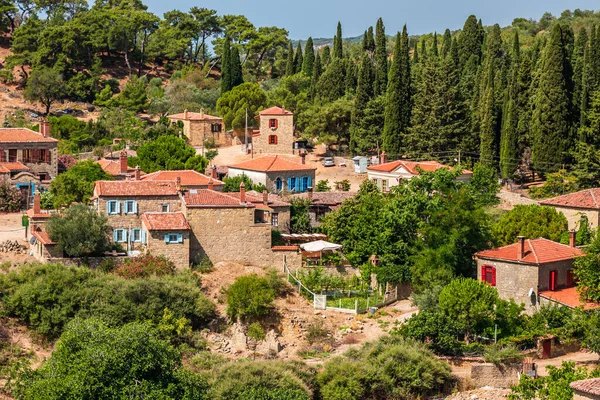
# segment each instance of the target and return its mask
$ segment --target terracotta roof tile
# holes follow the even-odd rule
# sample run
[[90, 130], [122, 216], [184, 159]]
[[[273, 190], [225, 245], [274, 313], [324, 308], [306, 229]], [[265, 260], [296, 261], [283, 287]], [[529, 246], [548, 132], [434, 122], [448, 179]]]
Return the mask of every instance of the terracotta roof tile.
[[[105, 172], [112, 176], [117, 176], [121, 174], [120, 160], [101, 159], [97, 161], [97, 162]], [[127, 167], [127, 174], [134, 174], [136, 169], [132, 167]], [[142, 171], [139, 171], [141, 175], [146, 174]]]
[[[193, 170], [176, 170], [174, 171], [159, 171], [145, 175], [142, 179], [142, 181], [154, 181], [158, 180], [163, 181], [173, 180], [174, 182], [179, 176], [181, 179], [181, 186], [207, 186], [211, 178], [208, 176]], [[222, 181], [213, 178], [213, 185], [218, 186], [225, 185]]]
[[0, 162], [0, 172], [8, 173], [16, 171], [28, 171], [31, 169], [28, 167], [20, 162]]
[[173, 213], [144, 213], [142, 216], [142, 221], [150, 231], [174, 231], [189, 230], [191, 229], [184, 215], [180, 212]]
[[36, 142], [57, 143], [59, 140], [49, 137], [45, 137], [40, 133], [29, 129], [23, 128], [0, 128], [0, 143], [23, 143], [27, 142], [36, 143]]
[[[268, 193], [268, 205], [274, 207], [283, 207], [290, 206], [290, 203], [285, 201], [278, 195], [272, 193]], [[251, 202], [255, 203], [259, 202], [264, 203], [263, 194], [253, 190], [246, 192], [248, 198], [252, 198]]]
[[27, 212], [28, 217], [33, 218], [40, 219], [53, 217], [51, 216], [55, 214], [50, 214], [49, 212], [45, 211], [40, 211], [42, 212], [38, 214], [34, 214], [34, 210], [32, 209], [28, 209]]
[[[209, 120], [222, 121], [222, 118], [215, 116], [204, 114], [202, 117], [201, 113], [189, 112], [187, 114], [187, 120], [199, 120], [197, 121], [205, 120]], [[170, 119], [184, 120], [184, 113], [180, 113], [176, 114], [170, 115], [167, 117]]]
[[299, 247], [296, 245], [286, 245], [288, 246], [283, 245], [281, 246], [274, 246], [270, 249], [273, 251], [297, 251]]
[[237, 198], [231, 193], [225, 193], [207, 189], [201, 189], [193, 190], [194, 189], [184, 192], [183, 199], [187, 207], [256, 207], [250, 201], [245, 204], [241, 204], [238, 198]]
[[575, 208], [590, 209], [600, 210], [600, 188], [596, 188], [594, 189], [589, 189], [548, 199], [539, 203], [542, 205], [571, 207]]
[[[343, 203], [346, 199], [352, 198], [356, 196], [357, 192], [334, 191], [332, 192], [313, 192], [312, 197], [312, 204], [319, 204], [332, 206], [333, 205], [339, 205]], [[299, 198], [309, 198], [309, 193], [305, 192], [292, 195], [292, 197]]]
[[95, 182], [94, 191], [95, 196], [119, 197], [128, 196], [177, 196], [179, 192], [174, 181], [137, 181], [99, 181]]
[[581, 380], [570, 383], [570, 387], [575, 390], [586, 394], [595, 395], [600, 395], [600, 378], [593, 378], [591, 379]]
[[572, 308], [576, 308], [582, 306], [586, 310], [590, 309], [594, 309], [600, 307], [600, 304], [591, 302], [586, 302], [582, 301], [576, 287], [570, 287], [552, 291], [543, 291], [539, 293], [540, 296], [564, 305]]
[[43, 244], [46, 245], [53, 245], [57, 243], [53, 242], [47, 232], [43, 231], [35, 231], [33, 232], [32, 233], [32, 237], [33, 236]]
[[[398, 160], [383, 164], [371, 166], [368, 167], [368, 170], [372, 171], [387, 172], [392, 172], [396, 170], [400, 167], [404, 167], [408, 172], [414, 175], [419, 175], [417, 168], [427, 172], [435, 171], [442, 168], [448, 168], [452, 169], [454, 168], [445, 165], [433, 160], [416, 162], [414, 161]], [[472, 174], [472, 171], [467, 170], [463, 170], [463, 174]]]
[[255, 159], [232, 165], [228, 167], [230, 168], [264, 172], [279, 172], [305, 170], [316, 170], [316, 168], [308, 166], [307, 165], [292, 161], [281, 156], [276, 155], [272, 156], [265, 156]]
[[294, 114], [290, 111], [280, 107], [275, 106], [261, 111], [260, 110], [259, 115], [292, 115]]
[[518, 259], [518, 253], [520, 244], [516, 243], [498, 248], [479, 252], [474, 255], [479, 258], [503, 260], [506, 261], [533, 264], [541, 264], [564, 260], [573, 259], [581, 256], [584, 254], [581, 250], [546, 239], [542, 238], [525, 240], [525, 250], [523, 259]]

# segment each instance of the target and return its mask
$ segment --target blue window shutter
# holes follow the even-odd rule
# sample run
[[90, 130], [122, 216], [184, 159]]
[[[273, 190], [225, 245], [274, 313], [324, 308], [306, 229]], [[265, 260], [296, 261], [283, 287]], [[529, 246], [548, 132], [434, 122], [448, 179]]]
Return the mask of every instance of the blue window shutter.
[[120, 202], [116, 201], [115, 202], [116, 206], [116, 210], [115, 212], [116, 214], [120, 214], [121, 210], [121, 206]]
[[141, 241], [142, 243], [146, 243], [147, 239], [147, 232], [144, 230], [142, 230], [141, 233]]
[[300, 190], [300, 179], [298, 178], [294, 179], [296, 180], [296, 187], [295, 185], [296, 190], [294, 191], [299, 192]]
[[137, 201], [133, 201], [133, 213], [136, 214], [137, 214], [138, 210], [138, 205]]
[[310, 177], [307, 178], [308, 186], [308, 187], [312, 187], [312, 178]]
[[177, 236], [178, 240], [178, 243], [183, 243], [183, 236], [182, 234], [178, 234]]
[[288, 178], [288, 185], [287, 183], [288, 189], [287, 187], [288, 191], [292, 191], [293, 187], [292, 186], [292, 178]]
[[116, 230], [113, 230], [113, 241], [116, 242], [117, 242], [118, 238], [118, 230], [114, 229]]
[[106, 206], [107, 208], [107, 214], [113, 214], [112, 208], [113, 206], [114, 201], [113, 203], [112, 199], [111, 201], [108, 201]]
[[169, 236], [169, 234], [165, 234], [164, 237], [165, 244], [166, 243], [170, 243]]

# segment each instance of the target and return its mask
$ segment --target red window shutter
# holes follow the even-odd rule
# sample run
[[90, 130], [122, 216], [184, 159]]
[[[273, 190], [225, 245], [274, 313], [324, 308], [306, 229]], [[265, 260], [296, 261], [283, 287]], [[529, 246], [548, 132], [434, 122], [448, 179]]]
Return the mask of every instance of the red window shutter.
[[486, 272], [487, 268], [485, 265], [481, 267], [481, 279], [482, 281], [486, 281]]
[[45, 152], [45, 159], [46, 157], [45, 161], [49, 163], [51, 162], [51, 150], [49, 149], [48, 148]]
[[566, 281], [566, 286], [569, 287], [573, 285], [573, 273], [571, 269], [570, 268], [567, 272]]
[[2, 149], [0, 149], [0, 162], [4, 162], [4, 150]]
[[278, 140], [277, 135], [273, 135], [273, 144], [277, 144]]
[[556, 271], [550, 271], [549, 280], [549, 290], [554, 291], [556, 290]]
[[273, 121], [275, 122], [274, 127], [277, 128], [278, 128], [278, 120], [276, 119]]
[[496, 287], [496, 268], [494, 267], [489, 267], [491, 268], [492, 276], [492, 286]]

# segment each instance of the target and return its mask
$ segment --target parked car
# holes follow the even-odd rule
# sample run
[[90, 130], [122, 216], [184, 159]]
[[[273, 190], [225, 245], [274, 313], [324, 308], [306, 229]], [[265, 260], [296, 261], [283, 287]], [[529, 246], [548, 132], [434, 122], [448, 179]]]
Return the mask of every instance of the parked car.
[[325, 157], [322, 161], [322, 165], [325, 167], [330, 167], [335, 166], [335, 163], [333, 157]]

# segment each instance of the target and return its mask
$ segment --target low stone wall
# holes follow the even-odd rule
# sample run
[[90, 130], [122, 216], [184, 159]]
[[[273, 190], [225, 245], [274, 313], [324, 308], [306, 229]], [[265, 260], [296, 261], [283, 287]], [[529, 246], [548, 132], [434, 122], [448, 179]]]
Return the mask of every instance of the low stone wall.
[[499, 388], [509, 388], [514, 385], [517, 385], [519, 380], [519, 374], [522, 369], [522, 364], [503, 364], [497, 365], [489, 363], [471, 364], [471, 379], [474, 386], [479, 387], [489, 386]]

